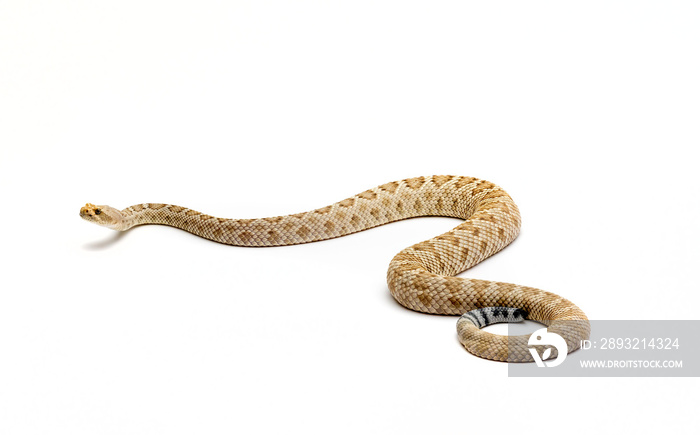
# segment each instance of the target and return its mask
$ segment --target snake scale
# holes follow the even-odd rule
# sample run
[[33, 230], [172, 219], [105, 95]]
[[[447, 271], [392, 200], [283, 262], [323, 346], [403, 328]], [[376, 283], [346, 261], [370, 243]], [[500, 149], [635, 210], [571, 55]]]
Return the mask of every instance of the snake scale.
[[[496, 361], [523, 362], [534, 361], [527, 344], [529, 336], [505, 336], [488, 333], [480, 328], [493, 323], [521, 321], [526, 318], [546, 325], [548, 330], [563, 337], [570, 352], [578, 348], [581, 340], [589, 338], [590, 325], [586, 316], [576, 305], [558, 295], [531, 287], [455, 276], [503, 249], [517, 237], [521, 222], [519, 210], [509, 195], [493, 183], [476, 178], [459, 176], [426, 176], [387, 183], [331, 205], [307, 212], [283, 216], [254, 219], [229, 219], [213, 217], [181, 206], [152, 203], [133, 205], [121, 211], [106, 205], [85, 204], [79, 215], [84, 219], [115, 230], [124, 231], [134, 226], [145, 224], [161, 224], [176, 227], [210, 240], [230, 245], [263, 247], [299, 244], [335, 238], [403, 219], [422, 216], [441, 216], [458, 218], [466, 220], [450, 231], [402, 250], [390, 262], [387, 279], [391, 294], [401, 305], [419, 312], [448, 315], [461, 315], [457, 324], [458, 337], [463, 346], [474, 355]], [[558, 356], [555, 349], [550, 358]]]

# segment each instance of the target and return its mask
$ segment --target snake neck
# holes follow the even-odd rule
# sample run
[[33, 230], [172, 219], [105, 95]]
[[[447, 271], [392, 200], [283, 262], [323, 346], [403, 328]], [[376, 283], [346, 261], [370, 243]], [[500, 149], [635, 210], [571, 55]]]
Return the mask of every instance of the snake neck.
[[198, 235], [202, 235], [195, 231], [197, 224], [211, 220], [219, 224], [226, 222], [230, 225], [234, 225], [237, 220], [216, 218], [185, 207], [178, 206], [170, 204], [156, 203], [144, 203], [132, 205], [120, 211], [121, 218], [113, 228], [120, 231], [125, 231], [136, 226], [153, 224], [170, 226], [192, 232]]

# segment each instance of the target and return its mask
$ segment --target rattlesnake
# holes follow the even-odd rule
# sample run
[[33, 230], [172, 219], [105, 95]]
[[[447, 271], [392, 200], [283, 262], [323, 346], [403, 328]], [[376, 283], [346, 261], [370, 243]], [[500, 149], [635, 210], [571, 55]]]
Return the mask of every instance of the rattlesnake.
[[569, 352], [578, 348], [581, 340], [589, 338], [590, 326], [586, 316], [577, 306], [560, 296], [534, 288], [505, 283], [455, 277], [459, 273], [475, 265], [504, 248], [518, 236], [521, 222], [518, 208], [506, 192], [492, 183], [471, 177], [453, 176], [427, 176], [387, 183], [331, 205], [308, 212], [284, 216], [255, 219], [233, 219], [217, 218], [180, 206], [150, 203], [134, 205], [120, 211], [112, 207], [87, 204], [79, 210], [81, 218], [121, 232], [140, 224], [164, 224], [182, 229], [207, 239], [230, 245], [245, 246], [276, 246], [306, 243], [338, 237], [403, 219], [421, 216], [444, 216], [465, 219], [463, 223], [441, 235], [406, 248], [397, 254], [390, 263], [387, 276], [388, 286], [394, 298], [403, 306], [420, 312], [449, 315], [462, 315], [457, 323], [458, 339], [470, 353], [491, 360], [516, 362], [533, 361], [528, 345], [528, 336], [504, 336], [491, 334], [479, 329], [491, 323], [520, 321], [527, 318], [548, 326], [548, 330], [565, 338]]

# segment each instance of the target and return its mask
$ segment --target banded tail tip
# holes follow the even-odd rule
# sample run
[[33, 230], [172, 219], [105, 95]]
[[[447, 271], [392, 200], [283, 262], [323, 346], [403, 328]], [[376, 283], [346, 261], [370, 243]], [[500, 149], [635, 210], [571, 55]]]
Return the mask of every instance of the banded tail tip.
[[478, 328], [482, 328], [493, 324], [502, 323], [516, 323], [524, 321], [527, 317], [527, 313], [524, 309], [507, 307], [485, 307], [470, 311], [461, 316], [460, 320], [463, 319], [472, 323]]

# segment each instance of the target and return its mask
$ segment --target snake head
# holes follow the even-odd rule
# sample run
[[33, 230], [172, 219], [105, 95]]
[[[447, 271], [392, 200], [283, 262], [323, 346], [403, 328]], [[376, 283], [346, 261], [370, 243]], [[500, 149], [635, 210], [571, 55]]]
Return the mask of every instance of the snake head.
[[85, 220], [103, 226], [114, 229], [119, 229], [122, 222], [122, 216], [120, 211], [109, 206], [103, 205], [96, 205], [88, 203], [80, 209], [80, 216]]

